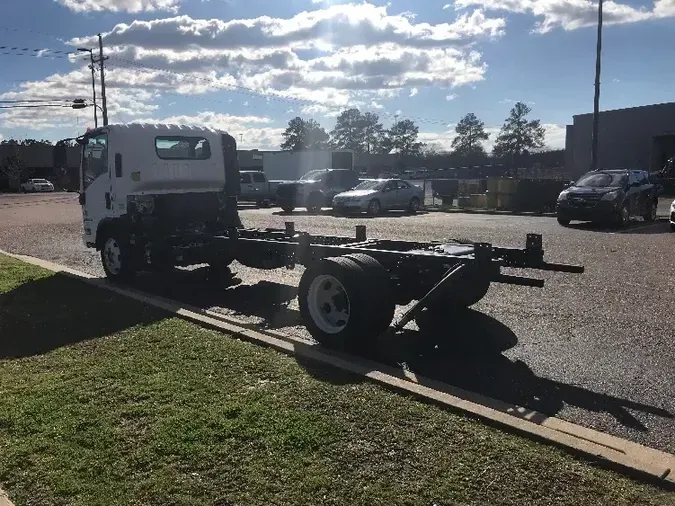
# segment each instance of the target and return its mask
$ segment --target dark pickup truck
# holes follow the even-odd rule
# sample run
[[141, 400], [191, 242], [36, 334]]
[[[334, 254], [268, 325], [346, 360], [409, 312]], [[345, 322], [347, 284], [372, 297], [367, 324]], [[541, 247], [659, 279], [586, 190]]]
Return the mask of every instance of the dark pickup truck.
[[333, 197], [339, 193], [353, 189], [359, 182], [358, 174], [355, 170], [341, 169], [324, 169], [311, 171], [295, 182], [283, 183], [279, 184], [276, 195], [278, 203], [284, 212], [291, 212], [297, 207], [304, 207], [311, 213], [318, 213], [322, 207], [332, 207]]
[[621, 226], [627, 223], [632, 216], [639, 216], [648, 221], [655, 221], [658, 204], [658, 187], [650, 182], [648, 172], [640, 170], [600, 170], [588, 172], [559, 194], [556, 207], [558, 223], [565, 226], [573, 220], [600, 222], [611, 222]]

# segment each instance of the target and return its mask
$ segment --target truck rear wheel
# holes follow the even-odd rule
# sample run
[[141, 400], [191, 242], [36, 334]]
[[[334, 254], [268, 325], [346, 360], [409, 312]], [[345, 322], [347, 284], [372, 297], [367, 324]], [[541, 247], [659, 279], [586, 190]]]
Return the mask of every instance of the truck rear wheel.
[[364, 288], [371, 292], [369, 296], [374, 305], [371, 317], [371, 326], [370, 331], [376, 336], [380, 335], [388, 329], [393, 319], [396, 305], [391, 284], [391, 280], [387, 271], [376, 259], [366, 254], [349, 254], [344, 257], [357, 263], [363, 269], [368, 285]]
[[134, 276], [136, 272], [131, 253], [131, 247], [128, 241], [123, 235], [115, 232], [111, 232], [104, 238], [101, 250], [101, 259], [103, 268], [107, 278], [112, 281], [124, 281], [128, 280]]
[[354, 349], [370, 345], [385, 328], [387, 308], [378, 298], [373, 296], [375, 286], [381, 285], [381, 278], [375, 272], [376, 266], [371, 264], [364, 267], [352, 258], [342, 257], [325, 258], [306, 269], [299, 284], [299, 307], [304, 322], [312, 337], [324, 346], [339, 349]]

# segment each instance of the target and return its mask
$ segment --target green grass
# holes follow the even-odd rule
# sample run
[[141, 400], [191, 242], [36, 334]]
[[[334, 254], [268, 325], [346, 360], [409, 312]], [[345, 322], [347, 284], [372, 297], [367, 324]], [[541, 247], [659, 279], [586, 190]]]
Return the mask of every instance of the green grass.
[[487, 427], [479, 422], [383, 389], [354, 376], [309, 364], [194, 325], [94, 287], [0, 256], [0, 482], [17, 506], [58, 504], [93, 505], [133, 504], [182, 505], [368, 505], [549, 504], [562, 505], [675, 504], [673, 495], [580, 461], [559, 450]]

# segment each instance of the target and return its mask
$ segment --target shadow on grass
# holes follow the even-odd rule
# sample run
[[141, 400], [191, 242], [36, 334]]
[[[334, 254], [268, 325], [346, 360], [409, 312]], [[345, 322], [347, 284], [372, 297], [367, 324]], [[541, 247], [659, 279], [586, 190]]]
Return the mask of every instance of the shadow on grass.
[[[642, 432], [648, 431], [643, 423], [632, 414], [630, 410], [670, 419], [674, 416], [667, 410], [537, 376], [526, 363], [506, 357], [502, 353], [518, 344], [518, 338], [508, 327], [488, 315], [469, 309], [456, 314], [452, 324], [429, 332], [409, 330], [383, 335], [373, 347], [360, 353], [361, 358], [413, 373], [419, 383], [438, 390], [440, 382], [493, 399], [535, 410], [544, 416], [538, 417], [528, 411], [519, 415], [541, 424], [547, 417], [557, 415], [565, 405], [572, 405], [586, 411], [611, 414], [622, 426]], [[305, 359], [298, 359], [299, 363], [313, 376], [325, 381], [347, 383], [350, 376], [341, 371], [319, 366]], [[353, 384], [363, 380], [359, 377], [351, 374]]]
[[54, 275], [26, 282], [11, 291], [0, 294], [0, 359], [25, 357], [43, 354], [60, 347], [102, 337], [138, 325], [147, 325], [170, 316], [165, 313], [61, 274]]

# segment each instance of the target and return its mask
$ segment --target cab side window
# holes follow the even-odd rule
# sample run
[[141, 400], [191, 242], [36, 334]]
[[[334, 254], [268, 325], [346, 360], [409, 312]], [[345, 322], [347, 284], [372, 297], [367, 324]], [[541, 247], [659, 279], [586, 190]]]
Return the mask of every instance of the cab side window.
[[252, 174], [252, 178], [254, 183], [264, 183], [266, 182], [265, 175], [262, 173], [257, 172]]
[[107, 134], [101, 134], [101, 135], [89, 137], [83, 148], [83, 155], [82, 162], [83, 168], [82, 172], [83, 182], [83, 187], [86, 189], [95, 179], [104, 174], [108, 173], [108, 157]]
[[240, 175], [240, 180], [241, 184], [250, 184], [251, 182], [251, 176], [252, 175], [243, 173], [241, 174]]

